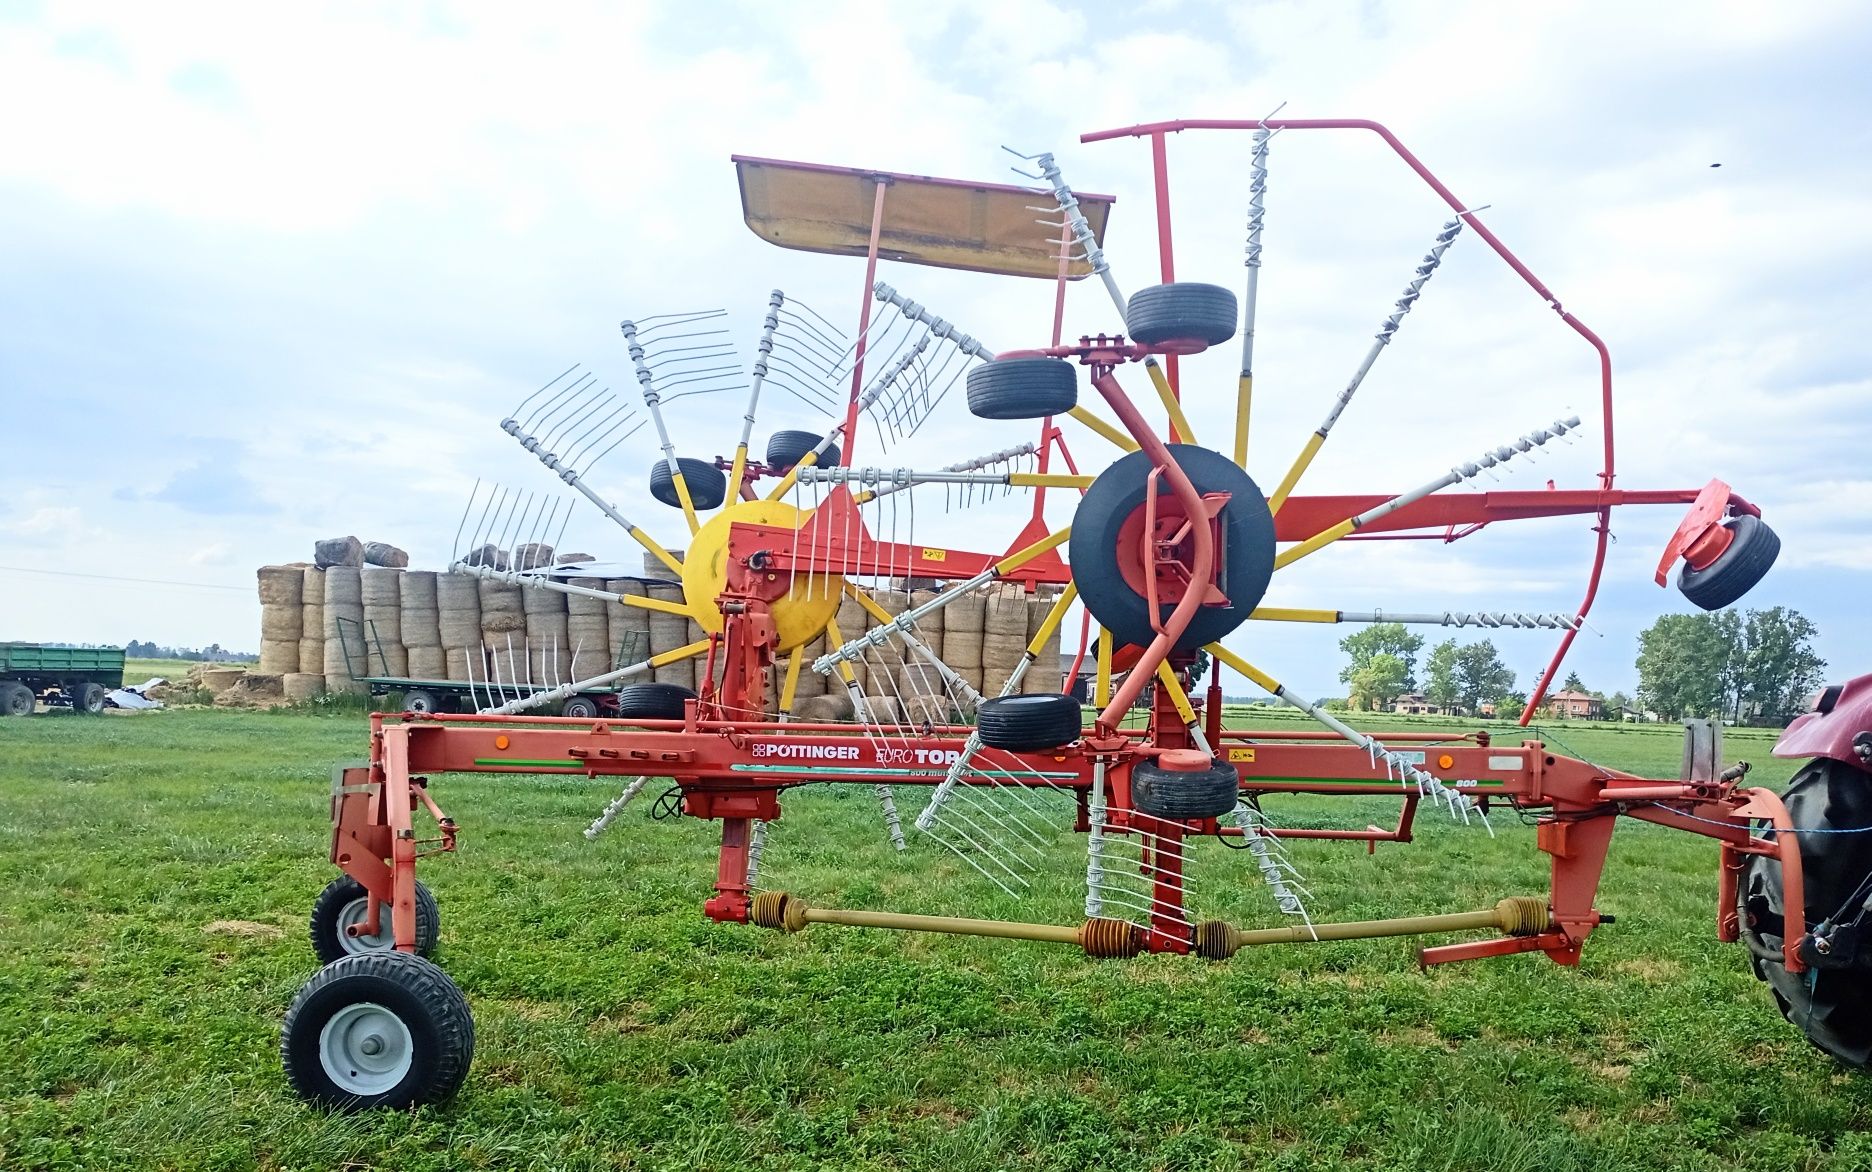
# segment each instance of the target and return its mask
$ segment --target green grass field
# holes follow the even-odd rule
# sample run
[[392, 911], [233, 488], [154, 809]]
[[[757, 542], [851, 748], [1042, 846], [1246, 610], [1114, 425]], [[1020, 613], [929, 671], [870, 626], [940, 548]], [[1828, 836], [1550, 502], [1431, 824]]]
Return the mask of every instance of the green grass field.
[[[1714, 844], [1635, 823], [1620, 830], [1600, 905], [1619, 919], [1596, 935], [1577, 971], [1526, 956], [1418, 972], [1406, 940], [1251, 950], [1222, 965], [1162, 956], [1099, 964], [1048, 946], [817, 928], [797, 936], [708, 923], [698, 912], [712, 876], [714, 825], [652, 821], [643, 800], [594, 844], [579, 833], [618, 787], [578, 778], [440, 777], [434, 792], [464, 827], [460, 856], [423, 864], [444, 915], [439, 960], [470, 996], [478, 1028], [476, 1062], [463, 1093], [447, 1107], [347, 1117], [305, 1107], [288, 1092], [276, 1055], [280, 1014], [315, 965], [303, 918], [332, 869], [325, 860], [329, 768], [364, 751], [361, 717], [175, 710], [92, 719], [50, 714], [0, 726], [0, 1168], [582, 1168], [1301, 1169], [1840, 1169], [1872, 1166], [1872, 1079], [1838, 1069], [1781, 1020], [1738, 949], [1713, 940]], [[771, 836], [764, 881], [838, 905], [1076, 921], [1081, 845], [1062, 834], [1049, 888], [1015, 905], [938, 847], [888, 850], [868, 790], [797, 793]], [[1495, 839], [1427, 814], [1413, 846], [1293, 845], [1320, 919], [1465, 909], [1545, 887], [1532, 829], [1500, 816]], [[1260, 926], [1279, 919], [1242, 858], [1208, 848], [1191, 865], [1197, 911]], [[1607, 763], [1674, 777], [1680, 748], [1676, 729], [1567, 725], [1557, 731], [1577, 751]], [[1268, 803], [1289, 824], [1388, 822], [1395, 801]], [[1755, 779], [1779, 783], [1792, 765], [1767, 758], [1768, 735], [1731, 732], [1728, 752], [1759, 764]]]

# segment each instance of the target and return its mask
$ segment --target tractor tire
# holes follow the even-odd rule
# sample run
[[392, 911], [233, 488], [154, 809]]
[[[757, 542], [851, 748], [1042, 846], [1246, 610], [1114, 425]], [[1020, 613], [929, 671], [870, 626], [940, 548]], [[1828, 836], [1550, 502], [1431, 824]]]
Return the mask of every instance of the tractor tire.
[[979, 418], [994, 420], [1027, 420], [1067, 413], [1077, 405], [1078, 375], [1072, 364], [1062, 359], [1046, 357], [1020, 357], [994, 360], [972, 367], [967, 376], [967, 398], [970, 412]]
[[1128, 301], [1125, 314], [1127, 332], [1133, 340], [1148, 345], [1193, 340], [1202, 342], [1205, 347], [1218, 345], [1234, 338], [1238, 325], [1237, 299], [1232, 291], [1216, 285], [1184, 282], [1159, 285], [1139, 290]]
[[406, 952], [386, 951], [345, 957], [324, 967], [299, 991], [287, 1013], [282, 1031], [281, 1056], [290, 1085], [306, 1099], [343, 1110], [398, 1109], [447, 1100], [457, 1091], [468, 1073], [474, 1050], [474, 1024], [466, 999], [451, 979], [435, 964]]
[[87, 682], [76, 685], [70, 692], [72, 708], [75, 713], [86, 715], [99, 715], [105, 710], [107, 690], [102, 686], [94, 682]]
[[[824, 437], [816, 433], [796, 430], [785, 430], [774, 433], [768, 440], [765, 451], [765, 463], [769, 470], [783, 473], [798, 464], [800, 460], [816, 449]], [[835, 466], [841, 460], [841, 449], [835, 444], [814, 462], [819, 466]]]
[[1173, 771], [1147, 760], [1134, 765], [1131, 776], [1132, 805], [1138, 812], [1164, 820], [1177, 821], [1220, 817], [1231, 812], [1240, 800], [1238, 774], [1231, 766], [1217, 760], [1209, 769], [1199, 772]]
[[1742, 513], [1724, 524], [1734, 535], [1730, 544], [1714, 562], [1699, 572], [1687, 565], [1679, 573], [1678, 588], [1688, 600], [1706, 611], [1720, 610], [1739, 600], [1762, 579], [1775, 562], [1781, 547], [1779, 536], [1758, 517]]
[[[1156, 637], [1145, 596], [1128, 581], [1120, 564], [1121, 532], [1144, 501], [1153, 461], [1141, 451], [1127, 454], [1100, 474], [1078, 504], [1067, 551], [1083, 604], [1114, 637], [1116, 648], [1128, 643], [1147, 648]], [[1227, 492], [1231, 495], [1221, 514], [1225, 538], [1217, 581], [1230, 604], [1198, 608], [1174, 649], [1187, 652], [1219, 639], [1244, 622], [1265, 593], [1272, 576], [1275, 547], [1273, 518], [1263, 495], [1248, 474], [1220, 453], [1192, 445], [1174, 444], [1168, 448], [1201, 494]], [[1167, 618], [1175, 605], [1160, 601], [1160, 617]], [[1168, 485], [1159, 484], [1159, 499], [1168, 494]]]
[[686, 701], [696, 698], [696, 694], [688, 688], [668, 683], [642, 683], [623, 686], [616, 694], [617, 716], [623, 719], [646, 719], [679, 720], [684, 718]]
[[988, 747], [1019, 752], [1059, 748], [1078, 739], [1081, 735], [1082, 707], [1074, 697], [1058, 693], [1036, 693], [993, 698], [983, 701], [978, 709], [977, 730], [981, 743]]
[[[315, 952], [322, 964], [329, 964], [347, 956], [393, 950], [394, 944], [391, 923], [394, 913], [386, 904], [386, 914], [380, 915], [380, 932], [374, 936], [352, 936], [346, 930], [350, 925], [362, 922], [368, 911], [368, 895], [362, 884], [350, 875], [343, 875], [329, 883], [315, 901], [309, 922], [309, 936]], [[431, 891], [418, 880], [415, 893], [417, 955], [426, 957], [434, 954], [439, 938], [439, 908]]]
[[596, 719], [600, 714], [599, 704], [596, 699], [588, 696], [575, 696], [565, 701], [560, 713], [564, 717], [580, 719]]
[[[723, 472], [707, 461], [680, 456], [677, 460], [694, 509], [711, 510], [721, 506], [726, 494], [726, 478]], [[680, 508], [681, 504], [667, 461], [659, 460], [650, 468], [649, 491], [654, 499], [671, 507]]]
[[[1783, 964], [1783, 892], [1779, 862], [1766, 856], [1749, 856], [1740, 880], [1739, 909], [1741, 933], [1751, 952], [1755, 975], [1769, 985], [1781, 1013], [1816, 1046], [1848, 1066], [1872, 1067], [1872, 999], [1865, 994], [1872, 977], [1872, 956], [1863, 951], [1851, 967], [1813, 968], [1802, 974], [1790, 974]], [[1800, 838], [1804, 885], [1805, 921], [1810, 928], [1834, 916], [1872, 869], [1872, 834], [1836, 832], [1872, 830], [1872, 775], [1839, 761], [1815, 759], [1802, 768], [1781, 795]]]
[[411, 689], [404, 693], [402, 710], [407, 713], [422, 714], [433, 714], [443, 711], [442, 699], [434, 692], [422, 689]]
[[29, 716], [35, 711], [36, 698], [29, 688], [15, 681], [0, 681], [0, 716]]

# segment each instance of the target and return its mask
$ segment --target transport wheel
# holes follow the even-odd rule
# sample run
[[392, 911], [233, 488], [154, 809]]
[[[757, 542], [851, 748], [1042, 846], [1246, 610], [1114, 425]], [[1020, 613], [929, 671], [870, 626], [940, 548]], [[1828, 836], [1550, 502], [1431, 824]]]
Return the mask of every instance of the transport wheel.
[[1060, 747], [1078, 739], [1081, 733], [1082, 710], [1080, 703], [1071, 696], [1057, 693], [1038, 693], [993, 698], [981, 702], [977, 716], [977, 730], [982, 743], [988, 747], [1013, 751], [1032, 751]]
[[97, 683], [88, 682], [77, 685], [71, 694], [73, 711], [82, 714], [96, 715], [104, 711], [106, 699], [106, 689]]
[[[769, 469], [784, 472], [795, 466], [806, 455], [816, 449], [823, 439], [821, 435], [809, 431], [783, 430], [775, 433], [769, 438], [765, 452], [765, 463]], [[822, 466], [837, 465], [841, 458], [841, 448], [835, 443], [815, 463]]]
[[422, 689], [412, 689], [404, 693], [403, 711], [418, 714], [431, 714], [443, 711], [442, 701], [436, 693]]
[[1216, 285], [1184, 282], [1158, 285], [1140, 290], [1129, 298], [1125, 314], [1127, 332], [1133, 340], [1149, 345], [1194, 340], [1202, 342], [1205, 347], [1220, 344], [1234, 338], [1238, 323], [1237, 301], [1233, 291]]
[[593, 698], [585, 696], [576, 696], [567, 700], [560, 711], [562, 716], [581, 719], [591, 719], [599, 716], [599, 706], [597, 701]]
[[1757, 516], [1742, 514], [1724, 523], [1733, 534], [1731, 543], [1714, 562], [1700, 571], [1685, 565], [1679, 574], [1678, 587], [1687, 599], [1704, 610], [1719, 610], [1739, 600], [1762, 579], [1775, 562], [1781, 547], [1779, 536]]
[[1047, 357], [1020, 357], [994, 360], [974, 366], [967, 375], [967, 399], [970, 412], [979, 418], [997, 420], [1039, 419], [1068, 412], [1077, 404], [1078, 375], [1072, 364], [1062, 359]]
[[625, 719], [682, 719], [685, 714], [685, 702], [696, 698], [696, 694], [688, 688], [668, 683], [639, 683], [620, 688], [616, 696], [618, 716]]
[[[1156, 635], [1148, 610], [1143, 553], [1146, 490], [1153, 463], [1141, 450], [1124, 456], [1099, 475], [1076, 508], [1069, 545], [1069, 560], [1082, 602], [1120, 644], [1150, 645]], [[1263, 495], [1248, 474], [1221, 453], [1192, 445], [1172, 444], [1168, 449], [1201, 494], [1225, 492], [1231, 495], [1221, 512], [1218, 587], [1228, 598], [1228, 605], [1199, 607], [1175, 647], [1186, 652], [1219, 639], [1245, 621], [1264, 595], [1273, 572], [1275, 546], [1273, 518]], [[1167, 538], [1182, 522], [1182, 508], [1160, 476], [1156, 506], [1158, 532]], [[1169, 616], [1181, 594], [1159, 593], [1160, 619]]]
[[310, 1100], [347, 1110], [383, 1107], [398, 1109], [446, 1100], [458, 1090], [470, 1067], [474, 1046], [474, 1025], [466, 999], [451, 979], [434, 963], [410, 954], [388, 951], [346, 957], [325, 966], [300, 991], [285, 1015], [280, 1052], [292, 1088]]
[[[368, 895], [362, 884], [350, 875], [343, 875], [329, 883], [315, 901], [309, 923], [311, 943], [321, 962], [328, 964], [345, 956], [393, 950], [393, 908], [387, 904], [379, 918], [380, 931], [372, 936], [351, 935], [347, 929], [364, 921], [368, 912]], [[439, 910], [433, 893], [419, 880], [416, 884], [416, 947], [418, 955], [429, 956], [434, 952], [439, 938]]]
[[1147, 760], [1134, 765], [1131, 776], [1132, 805], [1139, 812], [1169, 821], [1220, 817], [1232, 811], [1239, 800], [1239, 777], [1235, 770], [1224, 762], [1213, 761], [1207, 769], [1192, 771], [1176, 771]]
[[34, 695], [26, 686], [14, 681], [0, 681], [0, 716], [25, 716], [33, 713], [36, 702]]
[[[698, 510], [709, 510], [721, 506], [726, 492], [726, 479], [723, 472], [707, 461], [680, 456], [677, 461], [694, 508]], [[681, 503], [666, 460], [658, 460], [651, 467], [649, 481], [649, 492], [656, 500], [671, 507], [680, 507]]]
[[[1813, 968], [1802, 974], [1790, 974], [1783, 965], [1783, 893], [1780, 863], [1766, 856], [1749, 856], [1740, 884], [1739, 911], [1743, 938], [1752, 953], [1754, 974], [1768, 984], [1783, 1015], [1817, 1047], [1850, 1066], [1872, 1066], [1872, 999], [1865, 994], [1872, 981], [1872, 956], [1863, 953], [1848, 967]], [[1872, 775], [1841, 762], [1815, 758], [1796, 775], [1782, 795], [1800, 837], [1806, 922], [1810, 928], [1835, 915], [1872, 869], [1872, 834], [1826, 832], [1872, 829]]]

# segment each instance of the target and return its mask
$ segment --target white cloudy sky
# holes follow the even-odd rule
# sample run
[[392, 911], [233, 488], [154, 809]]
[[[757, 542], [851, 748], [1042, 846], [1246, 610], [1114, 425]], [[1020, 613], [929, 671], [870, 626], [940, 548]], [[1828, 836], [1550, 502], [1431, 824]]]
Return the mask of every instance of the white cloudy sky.
[[[1818, 621], [1835, 672], [1872, 667], [1862, 608], [1872, 575], [1867, 304], [1872, 304], [1872, 133], [1865, 124], [1872, 29], [1853, 5], [1155, 3], [1136, 10], [1001, 0], [916, 4], [317, 7], [0, 3], [0, 480], [0, 638], [255, 644], [254, 565], [308, 557], [313, 537], [346, 533], [393, 541], [439, 564], [475, 477], [544, 490], [553, 482], [493, 425], [528, 389], [577, 360], [629, 385], [617, 320], [672, 309], [723, 305], [747, 339], [773, 286], [844, 324], [857, 316], [859, 262], [772, 249], [741, 226], [731, 152], [991, 180], [1008, 178], [1000, 145], [1057, 152], [1072, 183], [1119, 196], [1107, 243], [1120, 283], [1136, 289], [1156, 271], [1147, 148], [1134, 140], [1081, 146], [1080, 132], [1170, 117], [1368, 117], [1390, 124], [1611, 346], [1616, 364], [1621, 487], [1694, 487], [1718, 475], [1761, 504], [1787, 548], [1750, 605], [1792, 604]], [[1502, 487], [1589, 486], [1602, 428], [1593, 355], [1473, 237], [1459, 241], [1308, 478], [1311, 490], [1399, 490], [1570, 409], [1587, 417], [1587, 440], [1503, 478]], [[1253, 471], [1270, 483], [1353, 369], [1446, 211], [1371, 135], [1292, 133], [1275, 140], [1263, 277]], [[1489, 531], [1455, 546], [1388, 542], [1330, 549], [1277, 585], [1270, 601], [1350, 607], [1571, 609], [1584, 583], [1589, 523], [1576, 518]], [[1171, 144], [1179, 277], [1239, 284], [1247, 136], [1187, 134]], [[1684, 601], [1650, 582], [1677, 508], [1622, 513], [1605, 590], [1574, 662], [1594, 686], [1631, 687], [1635, 632]], [[1047, 284], [887, 265], [883, 276], [1002, 348], [1044, 341], [1052, 304]], [[1312, 695], [1337, 690], [1330, 633], [1254, 626], [1230, 641]], [[956, 396], [894, 465], [942, 463], [1028, 437], [970, 421]], [[1186, 398], [1211, 443], [1227, 434], [1235, 350], [1186, 364]], [[600, 467], [600, 485], [674, 542], [681, 520], [646, 499], [647, 436]], [[706, 397], [678, 405], [671, 423], [683, 451], [726, 455], [741, 403]], [[978, 546], [1015, 530], [1008, 508], [950, 515], [924, 508], [917, 538]], [[1551, 648], [1549, 633], [1497, 635], [1526, 685]], [[1068, 324], [1088, 331], [1117, 324], [1096, 288], [1074, 288]], [[590, 510], [574, 521], [568, 545], [634, 557]], [[760, 431], [818, 419], [771, 395]], [[1083, 463], [1108, 459], [1096, 438], [1072, 435]], [[52, 569], [193, 585], [102, 581]]]

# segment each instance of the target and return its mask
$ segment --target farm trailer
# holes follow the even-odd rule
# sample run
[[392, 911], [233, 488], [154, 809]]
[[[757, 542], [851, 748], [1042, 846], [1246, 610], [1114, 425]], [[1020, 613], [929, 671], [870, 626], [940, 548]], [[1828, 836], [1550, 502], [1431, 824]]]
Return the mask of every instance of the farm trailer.
[[76, 648], [26, 643], [0, 643], [0, 716], [22, 716], [31, 714], [41, 699], [50, 706], [69, 707], [78, 713], [95, 714], [104, 711], [107, 692], [124, 684], [125, 652], [118, 648]]

